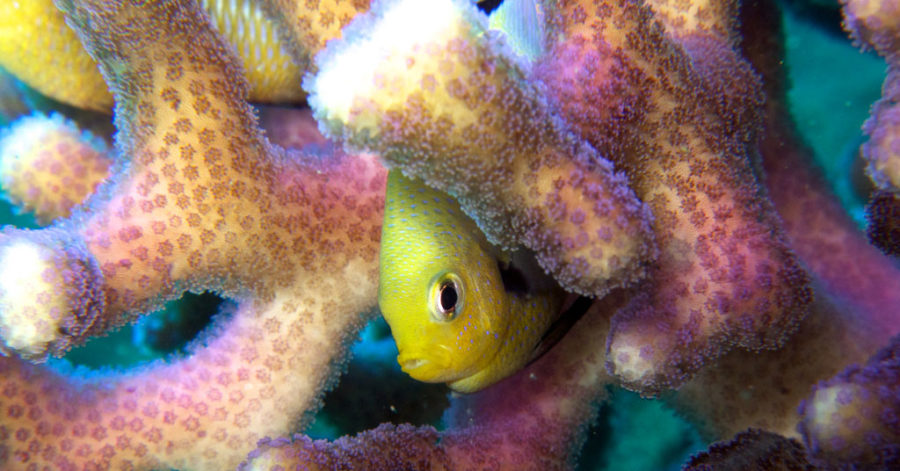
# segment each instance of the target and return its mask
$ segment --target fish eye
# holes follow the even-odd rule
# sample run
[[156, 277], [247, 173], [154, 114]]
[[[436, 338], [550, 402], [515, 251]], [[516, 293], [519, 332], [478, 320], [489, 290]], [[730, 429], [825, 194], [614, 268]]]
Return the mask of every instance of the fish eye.
[[431, 292], [432, 306], [432, 316], [437, 320], [441, 322], [447, 322], [453, 320], [461, 310], [463, 298], [463, 294], [461, 280], [453, 274], [447, 273], [440, 277], [433, 283]]
[[449, 312], [455, 311], [458, 299], [458, 295], [455, 283], [448, 281], [440, 286], [439, 305], [442, 311]]

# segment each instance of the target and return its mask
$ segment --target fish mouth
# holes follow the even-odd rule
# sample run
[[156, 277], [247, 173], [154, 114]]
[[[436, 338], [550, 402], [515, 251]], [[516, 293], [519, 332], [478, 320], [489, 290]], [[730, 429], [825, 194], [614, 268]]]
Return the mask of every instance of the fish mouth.
[[398, 357], [398, 362], [405, 373], [412, 375], [413, 371], [422, 367], [426, 365], [428, 361], [422, 358], [405, 356], [401, 354]]
[[431, 351], [424, 352], [419, 350], [407, 351], [400, 351], [397, 357], [397, 361], [400, 366], [402, 371], [414, 379], [424, 382], [433, 383], [444, 382], [454, 379], [455, 373], [445, 355], [441, 355], [443, 349], [434, 347]]

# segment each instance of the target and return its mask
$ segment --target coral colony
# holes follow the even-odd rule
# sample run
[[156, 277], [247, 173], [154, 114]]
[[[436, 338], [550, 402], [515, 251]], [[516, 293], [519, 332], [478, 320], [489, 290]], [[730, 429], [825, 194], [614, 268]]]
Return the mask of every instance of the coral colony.
[[[878, 189], [869, 208], [871, 245], [832, 197], [788, 115], [780, 13], [773, 1], [507, 0], [489, 18], [468, 0], [284, 0], [234, 1], [41, 0], [0, 5], [0, 62], [7, 71], [42, 94], [76, 107], [107, 111], [114, 105], [114, 150], [79, 130], [94, 125], [87, 118], [27, 117], [9, 127], [0, 146], [0, 181], [8, 198], [47, 226], [31, 230], [6, 226], [0, 233], [0, 463], [2, 469], [472, 469], [571, 469], [608, 385], [620, 385], [649, 396], [662, 394], [716, 444], [686, 465], [695, 469], [809, 469], [839, 467], [882, 469], [900, 465], [900, 276], [897, 264], [900, 167], [897, 108], [900, 5], [891, 0], [846, 0], [844, 10], [853, 39], [884, 57], [890, 67], [883, 98], [873, 109], [863, 153]], [[552, 350], [511, 377], [475, 394], [451, 396], [443, 427], [384, 424], [355, 436], [315, 441], [300, 433], [337, 377], [358, 329], [377, 314], [378, 263], [387, 165], [455, 197], [493, 244], [525, 248], [562, 287], [595, 302]], [[230, 302], [188, 354], [123, 372], [90, 375], [48, 367], [44, 361], [156, 309], [187, 291], [215, 290]], [[249, 102], [308, 103], [313, 117], [263, 117], [266, 133]], [[21, 89], [0, 83], [4, 117], [22, 114]]]

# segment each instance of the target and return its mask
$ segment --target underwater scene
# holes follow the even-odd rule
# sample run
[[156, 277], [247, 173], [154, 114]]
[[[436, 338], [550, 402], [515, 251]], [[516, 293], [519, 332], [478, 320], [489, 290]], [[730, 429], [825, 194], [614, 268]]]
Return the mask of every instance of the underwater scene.
[[566, 470], [589, 471], [900, 469], [900, 2], [883, 0], [0, 0], [0, 470]]

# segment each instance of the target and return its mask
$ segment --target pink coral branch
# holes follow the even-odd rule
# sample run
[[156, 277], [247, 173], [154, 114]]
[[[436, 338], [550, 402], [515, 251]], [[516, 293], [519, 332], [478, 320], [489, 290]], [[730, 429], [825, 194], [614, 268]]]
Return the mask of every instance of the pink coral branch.
[[[320, 248], [314, 245], [297, 254], [311, 261], [303, 277], [268, 300], [243, 300], [219, 329], [187, 358], [137, 372], [90, 378], [57, 374], [15, 359], [3, 359], [2, 392], [2, 441], [11, 464], [41, 463], [62, 468], [65, 463], [78, 469], [90, 464], [115, 467], [131, 465], [141, 470], [161, 466], [213, 469], [234, 466], [261, 437], [286, 430], [302, 422], [304, 412], [315, 408], [315, 401], [342, 354], [350, 333], [360, 326], [375, 297], [377, 275], [376, 238], [372, 241], [363, 229], [353, 246], [356, 256], [337, 268], [319, 259]], [[322, 204], [321, 211], [340, 213], [342, 204], [359, 204], [343, 221], [352, 225], [367, 222], [379, 228], [385, 171], [373, 160], [346, 156], [333, 163], [318, 163], [283, 179], [305, 182], [291, 187], [304, 190]], [[329, 226], [309, 226], [320, 238], [346, 234], [352, 229], [342, 223]], [[365, 239], [374, 245], [367, 251], [359, 251]]]
[[112, 159], [106, 142], [79, 129], [76, 124], [59, 116], [34, 115], [17, 120], [0, 140], [0, 184], [8, 199], [23, 210], [32, 212], [40, 223], [47, 224], [56, 219], [67, 217], [75, 206], [85, 201], [109, 175]]
[[595, 303], [556, 348], [530, 366], [490, 388], [474, 394], [456, 397], [445, 415], [447, 431], [437, 432], [434, 428], [384, 425], [353, 437], [344, 437], [333, 442], [315, 441], [299, 434], [292, 439], [264, 440], [258, 450], [252, 453], [241, 469], [247, 470], [280, 469], [355, 469], [378, 470], [414, 469], [455, 470], [563, 470], [573, 463], [585, 438], [584, 432], [596, 413], [596, 405], [605, 395], [604, 387], [612, 380], [605, 371], [605, 348], [600, 341], [609, 329], [608, 316], [628, 299], [623, 291], [616, 291], [601, 302]]
[[[411, 69], [433, 67], [432, 75], [416, 76], [407, 101], [393, 110], [392, 93], [362, 98], [347, 106], [370, 111], [379, 99], [392, 113], [333, 115], [325, 125], [339, 134], [342, 119], [362, 121], [354, 143], [374, 146], [407, 171], [428, 173], [446, 188], [469, 192], [472, 207], [494, 223], [493, 231], [572, 263], [556, 273], [567, 285], [600, 294], [618, 283], [602, 276], [628, 258], [638, 269], [617, 282], [649, 274], [640, 288], [614, 290], [595, 304], [550, 353], [486, 391], [453, 399], [445, 430], [388, 425], [330, 442], [304, 438], [264, 440], [243, 466], [372, 469], [566, 469], [574, 460], [612, 369], [628, 385], [652, 394], [689, 380], [673, 400], [712, 436], [725, 437], [752, 426], [796, 438], [797, 406], [818, 382], [833, 376], [852, 362], [863, 362], [900, 329], [900, 274], [895, 262], [869, 246], [830, 196], [785, 113], [774, 5], [763, 1], [744, 4], [740, 31], [733, 20], [734, 2], [547, 1], [542, 3], [556, 42], [535, 69], [517, 60], [467, 4], [458, 8], [444, 63], [419, 50], [373, 82], [398, 89]], [[5, 228], [0, 235], [0, 335], [4, 352], [20, 357], [0, 358], [0, 463], [14, 467], [224, 469], [237, 465], [263, 436], [280, 436], [304, 424], [344, 354], [344, 346], [374, 306], [385, 172], [374, 156], [334, 153], [321, 136], [291, 135], [295, 128], [272, 130], [280, 141], [317, 144], [323, 153], [290, 153], [270, 144], [258, 129], [239, 67], [193, 1], [60, 0], [61, 7], [100, 65], [116, 99], [121, 167], [86, 209], [40, 232]], [[184, 289], [215, 289], [235, 302], [189, 355], [135, 371], [92, 376], [31, 365], [21, 358], [44, 359], [178, 295]], [[860, 410], [868, 432], [896, 424], [872, 413], [869, 387], [894, 393], [894, 375], [875, 380], [866, 375], [895, 368], [891, 350], [864, 370], [852, 369], [815, 390], [864, 385], [837, 414], [804, 429], [813, 458], [829, 458], [827, 437], [839, 435], [852, 444], [829, 456], [843, 465], [865, 434], [852, 433], [841, 418]], [[318, 11], [304, 2], [271, 1], [299, 59], [305, 62], [369, 2], [321, 3]], [[785, 461], [799, 457], [798, 443], [752, 432], [733, 447], [786, 452]], [[660, 254], [641, 238], [645, 226], [652, 228]], [[609, 247], [581, 253], [593, 236]], [[730, 348], [734, 342], [751, 349], [782, 347], [759, 353]], [[627, 180], [600, 157], [601, 152], [629, 176]], [[812, 396], [806, 411], [830, 402]], [[446, 162], [465, 162], [466, 173]], [[434, 103], [450, 117], [431, 113]], [[615, 233], [595, 230], [609, 222]], [[511, 113], [500, 97], [517, 104]], [[480, 83], [458, 81], [469, 74]]]
[[[45, 466], [61, 469], [183, 467], [195, 469], [221, 469], [235, 466], [260, 438], [303, 423], [303, 413], [313, 410], [352, 333], [359, 328], [374, 304], [377, 281], [377, 259], [386, 172], [372, 156], [293, 154], [270, 145], [257, 128], [255, 116], [245, 101], [247, 87], [240, 70], [193, 2], [183, 1], [137, 5], [127, 2], [62, 2], [67, 15], [101, 65], [117, 101], [118, 149], [128, 160], [89, 208], [49, 229], [29, 232], [6, 229], [0, 239], [6, 262], [25, 255], [44, 264], [46, 272], [33, 274], [35, 290], [45, 289], [56, 304], [46, 304], [44, 292], [20, 291], [12, 281], [3, 280], [3, 317], [29, 306], [35, 310], [15, 323], [17, 344], [5, 347], [41, 358], [42, 337], [32, 332], [60, 334], [45, 345], [53, 353], [178, 294], [184, 289], [215, 289], [234, 297], [239, 304], [218, 329], [188, 357], [135, 372], [83, 378], [55, 373], [14, 358], [2, 359], [2, 459], [16, 467]], [[71, 317], [59, 304], [85, 303], [77, 292], [54, 290], [61, 277], [71, 288], [99, 289], [88, 315]], [[77, 267], [95, 278], [78, 280], [71, 275]]]
[[744, 8], [744, 52], [764, 78], [768, 97], [766, 127], [760, 150], [769, 194], [783, 219], [787, 236], [815, 281], [816, 297], [808, 316], [788, 343], [780, 350], [753, 355], [737, 352], [725, 356], [713, 367], [707, 368], [678, 392], [675, 402], [692, 416], [711, 437], [728, 437], [748, 427], [763, 428], [789, 437], [800, 438], [796, 426], [800, 419], [798, 407], [809, 395], [813, 385], [837, 374], [849, 365], [864, 362], [900, 330], [900, 269], [894, 261], [871, 246], [839, 205], [813, 162], [812, 152], [799, 136], [787, 114], [785, 72], [779, 59], [782, 41], [779, 11], [763, 1]]
[[[591, 143], [624, 170], [639, 197], [653, 209], [653, 230], [661, 250], [638, 297], [614, 317], [608, 342], [610, 369], [626, 386], [651, 395], [680, 385], [702, 366], [737, 345], [752, 350], [777, 348], [796, 326], [810, 300], [806, 277], [786, 243], [773, 210], [755, 182], [748, 157], [753, 154], [761, 101], [758, 78], [731, 45], [733, 23], [726, 12], [734, 10], [730, 2], [711, 2], [710, 15], [694, 13], [659, 2], [625, 2], [549, 1], [544, 3], [556, 41], [535, 68], [564, 117]], [[671, 36], [656, 22], [657, 8]]]

